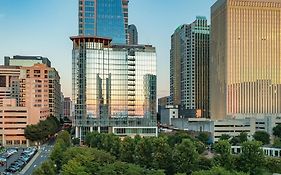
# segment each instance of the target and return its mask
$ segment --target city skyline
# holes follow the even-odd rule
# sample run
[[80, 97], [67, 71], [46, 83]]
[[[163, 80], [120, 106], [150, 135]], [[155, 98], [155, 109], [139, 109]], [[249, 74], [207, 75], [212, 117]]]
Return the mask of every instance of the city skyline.
[[[5, 56], [22, 55], [35, 55], [46, 56], [50, 59], [61, 75], [62, 89], [66, 97], [71, 95], [71, 75], [71, 59], [71, 54], [70, 52], [72, 45], [68, 38], [73, 35], [77, 34], [77, 0], [65, 0], [59, 1], [51, 0], [47, 2], [31, 0], [27, 0], [23, 2], [13, 0], [9, 1], [4, 1], [0, 2], [0, 21], [6, 25], [0, 31], [0, 37], [7, 42], [0, 48], [0, 62]], [[176, 27], [182, 24], [192, 22], [194, 18], [199, 15], [210, 18], [210, 7], [216, 1], [214, 0], [207, 2], [203, 0], [193, 1], [178, 0], [175, 4], [173, 0], [166, 1], [163, 5], [160, 0], [156, 0], [152, 2], [148, 0], [137, 0], [129, 2], [129, 24], [135, 24], [138, 30], [140, 44], [151, 44], [155, 46], [157, 50], [158, 62], [157, 72], [158, 76], [158, 98], [169, 94], [169, 60], [170, 38]], [[145, 7], [148, 13], [141, 13]], [[172, 9], [173, 13], [166, 13]], [[62, 7], [70, 10], [61, 10]], [[14, 6], [15, 2], [19, 5], [16, 7]], [[199, 8], [204, 10], [198, 12]], [[34, 10], [29, 10], [31, 8]]]

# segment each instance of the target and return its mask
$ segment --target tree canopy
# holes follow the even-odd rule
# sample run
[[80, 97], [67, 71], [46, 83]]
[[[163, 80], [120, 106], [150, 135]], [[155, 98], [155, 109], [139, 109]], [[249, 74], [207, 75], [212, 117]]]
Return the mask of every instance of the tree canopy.
[[273, 135], [277, 137], [281, 138], [281, 124], [276, 125], [273, 129]]
[[41, 141], [46, 139], [50, 136], [54, 135], [58, 130], [60, 126], [60, 124], [56, 117], [50, 116], [52, 117], [49, 117], [45, 120], [39, 122], [38, 124], [34, 125], [29, 125], [25, 128], [24, 133], [26, 138], [32, 141], [40, 142]]
[[205, 145], [194, 136], [182, 133], [167, 135], [162, 135], [158, 137], [143, 137], [137, 136], [134, 138], [126, 137], [121, 139], [117, 136], [110, 134], [90, 133], [86, 135], [85, 140], [86, 146], [72, 146], [69, 133], [63, 131], [58, 134], [57, 139], [49, 160], [37, 169], [33, 174], [48, 175], [56, 174], [69, 175], [89, 175], [93, 174], [98, 175], [159, 175], [217, 175], [226, 175], [230, 174], [239, 175], [261, 175], [269, 173], [281, 173], [281, 161], [276, 158], [266, 158], [261, 149], [261, 142], [253, 141], [245, 141], [241, 144], [242, 153], [238, 155], [231, 154], [231, 147], [228, 140], [221, 140], [213, 146], [215, 153], [213, 157], [206, 156], [203, 152], [199, 153], [200, 147]]
[[263, 131], [256, 131], [253, 136], [253, 137], [256, 141], [260, 141], [263, 145], [269, 144], [270, 142], [270, 136], [267, 132]]

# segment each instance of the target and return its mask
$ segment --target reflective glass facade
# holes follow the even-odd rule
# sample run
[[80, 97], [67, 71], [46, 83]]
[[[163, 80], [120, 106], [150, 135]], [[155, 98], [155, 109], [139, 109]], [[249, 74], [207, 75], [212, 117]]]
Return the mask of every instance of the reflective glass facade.
[[281, 55], [280, 51], [281, 43], [281, 24], [280, 20], [281, 14], [281, 2], [277, 0], [220, 0], [212, 6], [212, 24], [211, 31], [212, 41], [210, 71], [210, 90], [211, 114], [213, 118], [223, 118], [228, 115], [233, 116], [241, 114], [281, 114]]
[[112, 43], [124, 44], [127, 42], [128, 20], [128, 0], [79, 0], [79, 35], [89, 35], [103, 37], [112, 38]]
[[72, 61], [73, 65], [73, 102], [75, 106], [75, 115], [76, 119], [96, 118], [135, 117], [156, 118], [156, 57], [155, 48], [151, 46], [134, 46], [134, 47], [123, 45], [110, 45], [110, 40], [101, 38], [89, 37], [72, 37], [73, 43], [73, 57]]

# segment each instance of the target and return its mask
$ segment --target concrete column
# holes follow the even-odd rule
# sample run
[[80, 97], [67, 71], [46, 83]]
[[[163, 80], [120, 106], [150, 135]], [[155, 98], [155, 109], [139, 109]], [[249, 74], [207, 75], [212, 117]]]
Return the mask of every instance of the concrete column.
[[81, 143], [82, 133], [82, 127], [79, 127], [79, 136], [78, 136], [80, 140]]
[[29, 139], [26, 139], [26, 146], [29, 147]]
[[100, 126], [98, 126], [98, 133], [100, 133]]
[[93, 132], [93, 127], [91, 126], [90, 128], [90, 132]]
[[[2, 134], [2, 146], [5, 146], [6, 145], [5, 136], [5, 131], [3, 127]], [[3, 121], [3, 123], [4, 123], [4, 122]]]
[[75, 130], [75, 138], [79, 138], [79, 129], [76, 125]]

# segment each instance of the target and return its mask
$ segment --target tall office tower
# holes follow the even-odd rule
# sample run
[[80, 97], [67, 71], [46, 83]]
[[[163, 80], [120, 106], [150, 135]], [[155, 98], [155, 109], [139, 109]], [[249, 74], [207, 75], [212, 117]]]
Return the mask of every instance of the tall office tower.
[[33, 66], [35, 64], [45, 64], [49, 67], [51, 67], [51, 63], [49, 59], [45, 57], [39, 56], [21, 56], [17, 55], [15, 56], [11, 57], [13, 58], [6, 56], [4, 58], [4, 65], [7, 66]]
[[171, 41], [170, 58], [170, 101], [171, 105], [180, 105], [181, 101], [181, 57], [181, 41], [180, 34], [181, 32], [180, 27], [178, 28], [177, 28], [171, 37]]
[[130, 45], [137, 45], [138, 43], [138, 34], [136, 26], [134, 24], [130, 24], [132, 25], [129, 25], [128, 30], [128, 36], [129, 34], [128, 38], [129, 42], [127, 43]]
[[281, 115], [281, 54], [280, 50], [281, 44], [281, 25], [280, 21], [281, 11], [281, 2], [278, 0], [219, 0], [211, 7], [211, 42], [210, 75], [210, 101], [211, 117], [215, 119], [221, 119], [227, 116], [250, 115]]
[[[94, 121], [94, 119], [106, 121], [107, 125], [97, 122], [98, 124], [92, 126], [124, 127], [111, 132], [119, 134], [141, 132], [138, 134], [150, 134], [145, 132], [151, 132], [155, 134], [156, 130], [156, 122], [152, 130], [146, 130], [147, 125], [142, 125], [142, 122], [136, 122], [136, 120], [141, 119], [141, 121], [148, 121], [153, 124], [156, 120], [156, 52], [154, 47], [146, 45], [129, 46], [127, 45], [111, 45], [110, 39], [87, 36], [70, 37], [73, 42], [73, 56], [72, 60], [73, 68], [73, 102], [75, 109], [75, 118], [74, 125], [78, 128], [83, 121], [89, 120]], [[127, 119], [135, 121], [126, 123], [120, 122], [114, 123], [114, 121], [121, 119]], [[86, 131], [82, 129], [76, 136], [82, 138]], [[89, 125], [90, 121], [86, 124], [80, 127], [84, 128]], [[146, 127], [140, 131], [136, 131], [141, 128], [140, 126]], [[134, 130], [127, 128], [135, 126]]]
[[128, 4], [129, 0], [79, 0], [79, 35], [89, 36], [87, 35], [102, 37], [112, 38], [113, 43], [123, 44], [127, 43], [128, 35]]
[[[46, 117], [50, 115], [49, 102], [49, 80], [48, 76], [49, 72], [49, 67], [48, 67], [44, 64], [35, 64], [34, 66], [30, 67], [21, 67], [21, 73], [19, 78], [20, 82], [20, 106], [30, 108], [28, 109], [32, 109], [33, 113], [30, 115], [35, 116], [37, 115], [40, 116], [39, 113], [44, 112]], [[39, 121], [41, 119], [38, 119], [38, 123]]]
[[170, 89], [170, 94], [173, 105], [181, 105], [186, 117], [209, 117], [209, 82], [208, 78], [209, 74], [209, 26], [205, 17], [200, 17], [198, 16], [194, 22], [190, 24], [185, 24], [177, 28], [171, 38], [170, 65], [170, 78], [171, 82]]

